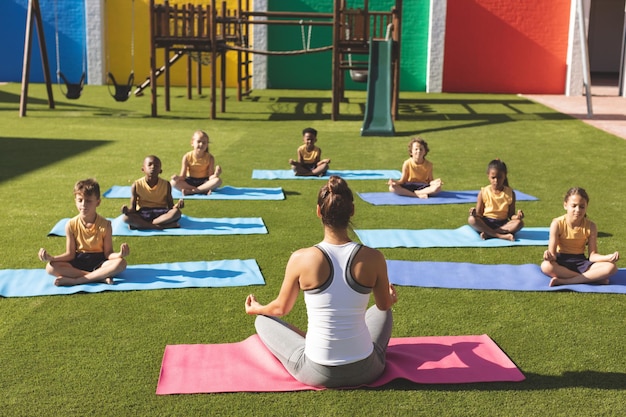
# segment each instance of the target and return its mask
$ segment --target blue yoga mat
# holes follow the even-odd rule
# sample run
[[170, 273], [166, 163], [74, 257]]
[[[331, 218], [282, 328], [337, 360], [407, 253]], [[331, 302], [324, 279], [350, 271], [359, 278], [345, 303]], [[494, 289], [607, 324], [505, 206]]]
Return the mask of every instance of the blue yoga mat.
[[[185, 195], [183, 199], [219, 200], [284, 200], [285, 198], [282, 188], [245, 188], [239, 187], [225, 186], [214, 190], [210, 195], [202, 194]], [[102, 195], [106, 198], [125, 198], [129, 199], [131, 196], [131, 186], [113, 186]], [[176, 189], [172, 189], [172, 196], [174, 201], [183, 198], [182, 192]]]
[[547, 246], [549, 238], [549, 227], [526, 227], [516, 234], [514, 242], [501, 239], [481, 239], [478, 233], [467, 225], [456, 229], [422, 229], [418, 230], [396, 229], [367, 229], [355, 230], [356, 234], [363, 244], [376, 248], [414, 247], [418, 248], [441, 247], [497, 247], [520, 246]]
[[[426, 205], [476, 203], [479, 190], [471, 190], [469, 191], [443, 191], [426, 199], [403, 196], [390, 192], [369, 192], [357, 193], [361, 199], [373, 205]], [[538, 198], [519, 191], [515, 189], [516, 201], [536, 201]]]
[[254, 169], [252, 175], [252, 179], [263, 179], [267, 180], [284, 179], [318, 179], [327, 180], [330, 176], [335, 175], [339, 176], [346, 180], [378, 180], [399, 179], [401, 176], [401, 172], [397, 170], [328, 170], [325, 176], [320, 177], [314, 176], [296, 176], [292, 170], [266, 170]]
[[626, 269], [619, 269], [617, 274], [611, 277], [609, 285], [595, 284], [577, 284], [549, 287], [550, 278], [541, 272], [539, 265], [534, 264], [512, 265], [499, 264], [493, 265], [447, 262], [428, 262], [388, 260], [387, 264], [390, 281], [395, 285], [440, 288], [490, 290], [537, 291], [568, 291], [606, 293], [619, 293], [626, 294]]
[[54, 278], [46, 273], [45, 269], [24, 269], [0, 270], [0, 296], [7, 297], [18, 297], [71, 294], [82, 292], [97, 293], [95, 292], [185, 288], [200, 287], [226, 287], [256, 285], [265, 285], [263, 275], [254, 259], [242, 260], [231, 260], [207, 261], [135, 265], [131, 265], [114, 279], [114, 285], [99, 283], [78, 285], [67, 287], [58, 287], [54, 285]]
[[[181, 227], [161, 230], [131, 230], [123, 220], [121, 215], [114, 219], [109, 219], [112, 223], [112, 232], [114, 236], [170, 236], [193, 235], [222, 235], [245, 234], [268, 234], [262, 218], [196, 218], [183, 215], [179, 222]], [[65, 236], [65, 225], [69, 219], [66, 218], [59, 221], [48, 234], [50, 236]]]

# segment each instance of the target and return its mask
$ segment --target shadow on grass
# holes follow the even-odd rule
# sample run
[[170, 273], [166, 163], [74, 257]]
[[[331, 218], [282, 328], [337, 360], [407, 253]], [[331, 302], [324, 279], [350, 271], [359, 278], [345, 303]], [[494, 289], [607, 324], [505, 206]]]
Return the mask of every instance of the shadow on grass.
[[[26, 103], [26, 117], [31, 113], [40, 112], [46, 112], [51, 117], [61, 117], [62, 112], [67, 111], [81, 111], [94, 116], [136, 117], [145, 118], [149, 118], [149, 115], [140, 114], [133, 110], [124, 107], [116, 108], [105, 106], [85, 104], [85, 100], [67, 100], [57, 88], [53, 85], [53, 93], [55, 104], [54, 110], [49, 108], [47, 98], [41, 98], [29, 96]], [[14, 106], [0, 106], [0, 111], [18, 113], [20, 109], [20, 95], [13, 93], [4, 91], [0, 91], [0, 104], [14, 104]]]
[[[331, 98], [309, 98], [287, 97], [277, 97], [269, 106], [271, 112], [269, 120], [274, 121], [317, 120], [327, 120], [331, 119], [331, 115], [328, 111], [324, 111], [324, 108], [328, 109], [331, 105]], [[365, 103], [357, 103], [359, 110], [359, 114], [340, 114], [339, 120], [355, 121], [362, 120], [365, 109]], [[349, 100], [343, 100], [346, 104]]]
[[[0, 90], [0, 103], [16, 104], [16, 106], [19, 106], [20, 100], [20, 95]], [[29, 97], [27, 103], [27, 104], [44, 105], [48, 105], [48, 100], [39, 98]], [[6, 107], [8, 108], [0, 108], [0, 110], [4, 110], [17, 111], [19, 107], [13, 108]]]
[[408, 135], [458, 129], [501, 124], [522, 121], [535, 121], [574, 120], [571, 116], [553, 111], [540, 112], [523, 110], [523, 106], [539, 106], [528, 99], [510, 97], [486, 98], [470, 98], [466, 97], [452, 98], [448, 97], [442, 98], [411, 99], [399, 101], [398, 120], [452, 122], [451, 126], [442, 126], [434, 128], [418, 129], [411, 131], [396, 131], [396, 135]]
[[525, 373], [526, 379], [520, 382], [505, 382], [458, 384], [418, 384], [405, 380], [395, 380], [381, 387], [371, 389], [382, 390], [388, 389], [410, 391], [421, 390], [453, 392], [474, 391], [531, 391], [554, 390], [566, 388], [585, 388], [607, 390], [626, 390], [626, 373], [614, 372], [581, 371], [579, 372], [566, 372], [561, 375], [543, 375], [531, 373]]
[[[506, 96], [490, 98], [473, 98], [465, 96], [456, 98], [445, 95], [431, 98], [399, 99], [397, 121], [427, 121], [452, 122], [452, 126], [445, 126], [429, 129], [417, 129], [413, 131], [396, 131], [396, 135], [407, 135], [421, 133], [491, 125], [521, 121], [545, 121], [574, 119], [570, 116], [553, 111], [527, 111], [524, 107], [544, 108], [529, 99]], [[326, 120], [331, 118], [327, 110], [331, 103], [331, 98], [313, 98], [279, 97], [272, 100], [270, 106], [270, 120], [277, 121], [308, 120]], [[363, 120], [365, 109], [365, 102], [354, 102], [353, 105], [359, 108], [358, 114], [340, 114], [338, 119], [355, 121]], [[341, 103], [350, 103], [350, 100], [345, 100]]]
[[[547, 109], [542, 105], [525, 98], [511, 95], [430, 94], [421, 97], [399, 100], [397, 121], [409, 121], [418, 123], [417, 128], [409, 131], [396, 130], [396, 135], [401, 136], [509, 123], [521, 121], [549, 121], [575, 119], [570, 116]], [[233, 102], [223, 113], [218, 110], [216, 117], [221, 120], [256, 120], [258, 116], [271, 121], [318, 121], [331, 119], [330, 109], [332, 104], [330, 97], [297, 97], [276, 95], [278, 96], [246, 97], [245, 102], [259, 106], [252, 109], [242, 107]], [[117, 108], [106, 105], [86, 105], [79, 101], [71, 102], [63, 101], [57, 104], [57, 108], [90, 111], [94, 116], [151, 118], [148, 114], [125, 108]], [[366, 105], [364, 99], [347, 98], [341, 101], [338, 119], [342, 121], [363, 121]], [[163, 96], [158, 96], [158, 118], [177, 120], [208, 119], [210, 112], [208, 96], [202, 95], [196, 98], [196, 102], [206, 103], [206, 113], [188, 113], [167, 112], [162, 108]], [[16, 103], [16, 108], [1, 108], [5, 110], [17, 111], [19, 103], [19, 95], [0, 91], [0, 103]], [[29, 98], [27, 103], [35, 105], [40, 109], [48, 103], [45, 99]], [[187, 100], [185, 95], [173, 94], [172, 100]], [[430, 127], [425, 125], [420, 129], [419, 122], [431, 122]], [[172, 103], [172, 110], [178, 107], [176, 103]]]
[[108, 141], [96, 140], [77, 140], [55, 139], [19, 138], [9, 138], [0, 136], [0, 182], [8, 181], [19, 176], [39, 169], [45, 166], [54, 164], [64, 159], [69, 158], [84, 152], [89, 151], [108, 143]]

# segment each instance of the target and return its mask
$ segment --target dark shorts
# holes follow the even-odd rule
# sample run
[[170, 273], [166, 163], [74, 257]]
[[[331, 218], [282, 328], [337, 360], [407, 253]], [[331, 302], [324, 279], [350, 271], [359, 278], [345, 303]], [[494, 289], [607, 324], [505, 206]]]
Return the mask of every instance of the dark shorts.
[[101, 266], [106, 260], [104, 253], [94, 253], [78, 252], [75, 257], [70, 263], [74, 268], [84, 271], [93, 271], [101, 267]]
[[185, 180], [186, 183], [194, 187], [197, 187], [203, 184], [208, 181], [208, 178], [200, 178], [190, 177], [186, 177]]
[[416, 182], [408, 182], [410, 183], [406, 183], [400, 184], [402, 188], [406, 189], [412, 192], [418, 191], [428, 187], [430, 185], [426, 183]]
[[[308, 164], [302, 163], [300, 166], [300, 167], [309, 171], [313, 171], [317, 166], [317, 164], [316, 163], [312, 164]], [[293, 170], [296, 171], [297, 169], [296, 165], [295, 167], [294, 165]]]
[[594, 262], [589, 261], [584, 254], [567, 254], [557, 253], [556, 263], [566, 268], [575, 272], [582, 273], [586, 272], [591, 266]]
[[507, 224], [509, 220], [507, 219], [496, 219], [485, 217], [481, 218], [487, 226], [494, 230], [500, 228], [506, 224]]
[[162, 215], [166, 214], [169, 210], [170, 209], [164, 208], [141, 208], [138, 212], [139, 215], [145, 220], [149, 222], [151, 222]]

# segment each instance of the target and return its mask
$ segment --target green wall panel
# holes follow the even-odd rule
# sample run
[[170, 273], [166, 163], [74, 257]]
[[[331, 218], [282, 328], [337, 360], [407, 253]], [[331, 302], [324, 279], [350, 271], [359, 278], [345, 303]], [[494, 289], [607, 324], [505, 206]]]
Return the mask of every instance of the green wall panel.
[[[427, 50], [428, 38], [429, 0], [404, 0], [403, 5], [401, 51], [401, 91], [425, 91], [426, 87]], [[332, 58], [330, 50], [326, 52], [287, 56], [268, 56], [268, 88], [285, 89], [315, 89], [330, 90], [332, 85]], [[317, 48], [332, 44], [332, 27], [312, 26], [310, 32], [306, 20], [302, 26], [268, 25], [268, 49], [274, 51], [303, 50], [303, 34], [305, 44], [310, 39], [310, 48]], [[268, 11], [281, 11], [333, 13], [333, 0], [269, 0]], [[395, 4], [395, 0], [369, 0], [370, 11], [389, 11]], [[346, 90], [365, 90], [365, 84], [353, 83], [346, 71]], [[363, 8], [363, 0], [347, 1], [350, 8]], [[354, 56], [354, 60], [362, 60], [362, 57]]]

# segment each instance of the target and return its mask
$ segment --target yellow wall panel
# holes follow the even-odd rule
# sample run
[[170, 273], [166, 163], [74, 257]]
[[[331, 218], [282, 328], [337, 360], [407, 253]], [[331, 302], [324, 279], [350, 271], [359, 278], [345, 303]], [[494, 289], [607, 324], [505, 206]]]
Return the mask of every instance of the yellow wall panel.
[[[105, 0], [105, 37], [106, 71], [111, 72], [119, 84], [125, 84], [131, 70], [135, 72], [135, 84], [140, 84], [149, 76], [150, 68], [149, 0]], [[187, 81], [187, 58], [183, 57], [171, 67], [171, 86], [185, 86]], [[227, 87], [237, 87], [237, 59], [236, 52], [231, 52], [226, 53], [226, 77]], [[211, 1], [185, 0], [169, 0], [170, 5], [192, 4], [197, 5], [210, 5]], [[205, 87], [210, 85], [210, 68], [205, 64], [202, 68], [202, 83]], [[158, 68], [165, 63], [164, 49], [157, 49], [156, 58]], [[239, 0], [226, 0], [226, 7], [233, 11], [237, 10]], [[192, 84], [195, 86], [197, 66], [194, 61], [192, 65]], [[222, 1], [216, 1], [216, 8], [221, 11]], [[159, 86], [164, 84], [161, 76], [158, 81]], [[218, 81], [220, 64], [218, 60]], [[163, 4], [162, 0], [156, 4]], [[242, 1], [245, 7], [246, 0]]]

